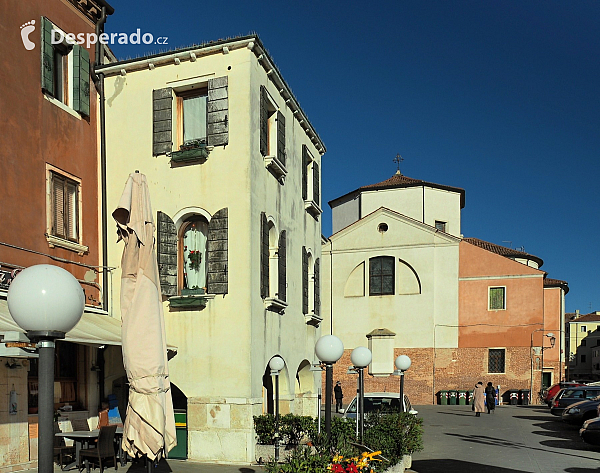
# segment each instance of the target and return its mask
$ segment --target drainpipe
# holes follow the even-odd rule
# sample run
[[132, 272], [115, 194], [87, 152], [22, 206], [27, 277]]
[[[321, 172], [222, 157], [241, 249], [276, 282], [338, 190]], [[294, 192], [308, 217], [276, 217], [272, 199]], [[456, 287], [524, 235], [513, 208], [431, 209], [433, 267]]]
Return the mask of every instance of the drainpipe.
[[[107, 269], [108, 265], [107, 252], [107, 213], [106, 190], [106, 147], [105, 114], [104, 75], [101, 73], [96, 75], [96, 68], [103, 64], [103, 44], [97, 40], [95, 52], [95, 60], [91, 70], [91, 75], [99, 95], [100, 135], [101, 184], [102, 194], [101, 200], [102, 252], [102, 285], [103, 289], [102, 300], [103, 309], [108, 312], [108, 274]], [[107, 13], [107, 8], [103, 5], [101, 17], [96, 26], [96, 34], [98, 38], [104, 31], [104, 25], [106, 21]]]

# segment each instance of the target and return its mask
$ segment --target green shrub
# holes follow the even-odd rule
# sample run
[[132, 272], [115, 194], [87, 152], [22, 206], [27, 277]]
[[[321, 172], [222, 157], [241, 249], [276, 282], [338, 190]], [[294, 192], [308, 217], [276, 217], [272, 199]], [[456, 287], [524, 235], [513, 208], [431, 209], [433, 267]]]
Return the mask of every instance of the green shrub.
[[267, 473], [322, 473], [327, 471], [327, 467], [332, 459], [328, 456], [313, 453], [309, 447], [304, 447], [300, 446], [293, 450], [290, 456], [282, 463], [276, 463], [273, 459], [265, 464], [265, 469]]
[[397, 464], [401, 459], [403, 455], [409, 455], [415, 452], [421, 451], [423, 447], [422, 434], [423, 436], [423, 420], [409, 413], [394, 413], [388, 414], [377, 412], [367, 415], [365, 422], [364, 444], [369, 446], [374, 449], [382, 451], [382, 455], [391, 461], [392, 465]]
[[253, 416], [254, 423], [254, 427], [257, 437], [257, 443], [262, 444], [268, 445], [273, 444], [273, 437], [275, 429], [275, 416], [271, 414], [264, 414], [266, 415]]

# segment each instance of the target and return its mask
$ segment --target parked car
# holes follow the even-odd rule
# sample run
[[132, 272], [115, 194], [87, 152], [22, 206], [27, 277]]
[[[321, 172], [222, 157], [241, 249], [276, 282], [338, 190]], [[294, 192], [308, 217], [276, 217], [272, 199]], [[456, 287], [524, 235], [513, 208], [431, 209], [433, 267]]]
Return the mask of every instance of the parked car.
[[558, 394], [554, 397], [551, 409], [551, 413], [556, 416], [561, 416], [566, 407], [577, 402], [588, 399], [592, 399], [600, 395], [600, 386], [581, 386], [574, 388], [569, 388], [561, 389]]
[[560, 382], [553, 385], [547, 390], [544, 400], [548, 405], [548, 407], [552, 407], [552, 401], [555, 396], [561, 389], [566, 388], [571, 388], [585, 385], [583, 383], [572, 381], [568, 382]]
[[[384, 393], [364, 393], [364, 409], [366, 414], [380, 410], [400, 410], [400, 397], [399, 393], [388, 392]], [[343, 418], [349, 418], [356, 419], [357, 415], [356, 413], [357, 397], [353, 399], [343, 413]], [[404, 396], [404, 411], [416, 415], [418, 412], [412, 408], [410, 401], [406, 393]]]
[[600, 445], [600, 418], [596, 418], [585, 421], [579, 432], [582, 439], [587, 443], [594, 445]]
[[590, 400], [586, 400], [574, 403], [565, 408], [562, 414], [562, 420], [568, 423], [580, 425], [587, 420], [598, 417], [598, 408], [600, 405], [600, 396]]

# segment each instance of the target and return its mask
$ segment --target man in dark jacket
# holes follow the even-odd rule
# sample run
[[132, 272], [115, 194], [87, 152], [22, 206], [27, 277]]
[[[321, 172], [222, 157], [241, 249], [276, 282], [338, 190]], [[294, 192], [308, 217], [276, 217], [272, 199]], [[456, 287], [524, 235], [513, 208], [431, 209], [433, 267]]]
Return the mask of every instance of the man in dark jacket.
[[339, 380], [334, 388], [334, 394], [336, 406], [336, 412], [337, 414], [342, 407], [342, 404], [343, 394], [340, 381]]

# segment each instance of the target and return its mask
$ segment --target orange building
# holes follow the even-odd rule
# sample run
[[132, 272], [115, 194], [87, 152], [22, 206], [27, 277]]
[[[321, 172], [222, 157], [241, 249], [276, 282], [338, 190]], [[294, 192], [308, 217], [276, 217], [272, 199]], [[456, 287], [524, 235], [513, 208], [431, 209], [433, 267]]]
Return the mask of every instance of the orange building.
[[[119, 323], [112, 323], [102, 299], [102, 271], [99, 184], [98, 96], [90, 72], [96, 59], [94, 46], [75, 44], [59, 37], [58, 33], [91, 34], [101, 27], [103, 13], [112, 15], [113, 9], [103, 0], [32, 0], [28, 1], [0, 0], [0, 29], [3, 33], [0, 48], [2, 63], [0, 70], [0, 109], [3, 131], [0, 135], [0, 174], [3, 178], [0, 193], [2, 223], [0, 227], [0, 336], [20, 336], [7, 308], [7, 291], [20, 269], [37, 264], [52, 264], [68, 270], [80, 281], [86, 297], [86, 311], [81, 325], [65, 341], [56, 343], [55, 408], [69, 404], [74, 411], [67, 416], [90, 418], [96, 414], [99, 401], [97, 374], [89, 369], [96, 363], [98, 350], [92, 346], [94, 334], [85, 330], [84, 325], [93, 330], [103, 324], [115, 337], [119, 332]], [[15, 348], [7, 348], [2, 342], [0, 351], [0, 388], [8, 400], [9, 391], [16, 400], [16, 408], [11, 412], [0, 408], [0, 472], [35, 468], [37, 455], [37, 360]], [[104, 341], [98, 336], [95, 341], [97, 347]]]
[[470, 359], [478, 359], [478, 363], [472, 368], [473, 374], [502, 387], [513, 389], [531, 389], [535, 395], [542, 387], [564, 378], [564, 334], [562, 330], [564, 318], [564, 297], [568, 290], [566, 282], [546, 278], [546, 273], [539, 269], [544, 262], [539, 258], [521, 251], [504, 247], [473, 238], [465, 238], [460, 245], [459, 282], [459, 349]]

